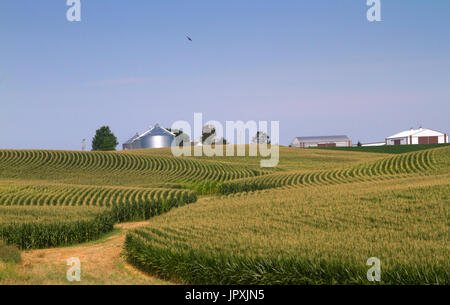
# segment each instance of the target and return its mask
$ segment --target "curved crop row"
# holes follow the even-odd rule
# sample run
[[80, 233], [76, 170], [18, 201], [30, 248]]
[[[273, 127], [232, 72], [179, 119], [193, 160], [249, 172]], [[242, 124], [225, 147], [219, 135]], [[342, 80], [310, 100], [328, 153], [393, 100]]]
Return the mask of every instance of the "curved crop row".
[[12, 186], [8, 189], [0, 192], [0, 205], [13, 206], [92, 206], [109, 207], [122, 204], [144, 202], [150, 200], [158, 200], [169, 201], [176, 200], [186, 202], [190, 202], [195, 201], [195, 193], [189, 190], [175, 189], [149, 188], [151, 189], [135, 188], [101, 187], [77, 186], [53, 186], [30, 185], [26, 186]]
[[448, 252], [448, 220], [446, 216], [450, 186], [442, 176], [429, 175], [419, 179], [415, 176], [406, 177], [406, 183], [397, 183], [393, 180], [305, 189], [282, 189], [238, 195], [215, 200], [215, 204], [194, 205], [190, 210], [177, 210], [169, 215], [158, 217], [144, 226], [127, 233], [125, 245], [125, 255], [130, 263], [150, 274], [170, 280], [180, 281], [184, 284], [211, 285], [236, 284], [246, 285], [313, 284], [367, 284], [367, 259], [374, 256], [382, 261], [382, 275], [380, 284], [450, 284]]
[[109, 211], [100, 214], [92, 219], [87, 219], [81, 220], [75, 219], [71, 221], [59, 221], [57, 216], [50, 222], [41, 222], [37, 220], [30, 222], [14, 222], [0, 225], [0, 238], [7, 243], [16, 245], [22, 249], [41, 248], [54, 247], [62, 245], [68, 245], [96, 240], [103, 234], [112, 231], [115, 222]]
[[218, 192], [222, 194], [227, 194], [252, 191], [278, 187], [320, 185], [336, 184], [370, 180], [387, 179], [393, 176], [408, 174], [423, 174], [435, 169], [439, 161], [434, 156], [434, 150], [425, 150], [423, 151], [413, 152], [394, 156], [366, 164], [362, 164], [354, 167], [324, 171], [280, 173], [270, 174], [264, 176], [237, 180], [224, 182], [218, 188]]
[[[129, 262], [145, 272], [170, 280], [175, 278], [182, 279], [185, 284], [196, 285], [291, 285], [356, 284], [365, 283], [367, 270], [364, 265], [355, 263], [351, 265], [337, 261], [325, 261], [317, 262], [312, 259], [292, 257], [283, 258], [265, 257], [219, 256], [214, 256], [209, 253], [195, 251], [178, 251], [166, 248], [162, 245], [158, 246], [146, 243], [145, 239], [151, 238], [151, 235], [146, 236], [141, 231], [127, 234], [125, 244], [125, 256]], [[383, 284], [437, 284], [448, 283], [449, 273], [445, 268], [436, 267], [431, 271], [423, 266], [404, 266], [400, 265], [391, 268], [388, 272], [383, 272]]]
[[[90, 241], [97, 239], [103, 234], [112, 230], [114, 224], [126, 221], [146, 220], [153, 216], [164, 213], [172, 208], [177, 207], [196, 201], [196, 196], [194, 192], [184, 191], [161, 190], [152, 197], [139, 198], [138, 192], [132, 191], [128, 193], [136, 196], [127, 198], [118, 196], [119, 200], [114, 203], [111, 208], [103, 209], [97, 207], [97, 213], [89, 217], [80, 217], [80, 210], [94, 208], [85, 206], [80, 207], [66, 206], [0, 206], [0, 239], [9, 244], [15, 244], [23, 249], [52, 247]], [[38, 196], [38, 198], [50, 198], [47, 196]]]
[[218, 162], [210, 162], [206, 160], [196, 160], [192, 158], [176, 158], [172, 156], [156, 156], [111, 152], [88, 152], [66, 151], [22, 150], [0, 150], [0, 173], [18, 172], [18, 174], [32, 174], [34, 170], [45, 167], [45, 170], [64, 174], [68, 171], [81, 171], [85, 174], [96, 175], [100, 172], [105, 172], [111, 175], [145, 176], [158, 174], [159, 180], [183, 182], [192, 181], [224, 181], [252, 177], [262, 174], [263, 172], [240, 166], [235, 166]]

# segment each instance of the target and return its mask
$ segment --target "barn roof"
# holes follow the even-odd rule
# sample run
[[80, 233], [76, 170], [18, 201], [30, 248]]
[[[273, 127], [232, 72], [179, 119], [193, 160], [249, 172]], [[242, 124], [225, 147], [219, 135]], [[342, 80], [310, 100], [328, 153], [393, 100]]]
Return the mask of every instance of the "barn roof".
[[429, 131], [443, 134], [445, 134], [434, 130], [424, 128], [420, 128], [418, 129], [412, 129], [405, 131], [400, 132], [389, 137], [386, 139], [401, 138], [412, 136], [420, 133], [425, 131]]
[[333, 135], [331, 136], [316, 136], [300, 137], [296, 137], [296, 139], [300, 142], [305, 143], [309, 143], [309, 142], [313, 143], [318, 142], [343, 142], [350, 141], [350, 139], [345, 135]]
[[388, 140], [390, 138], [396, 138], [407, 137], [414, 134], [419, 132], [421, 130], [412, 129], [411, 130], [403, 131], [395, 134], [389, 137], [388, 136]]

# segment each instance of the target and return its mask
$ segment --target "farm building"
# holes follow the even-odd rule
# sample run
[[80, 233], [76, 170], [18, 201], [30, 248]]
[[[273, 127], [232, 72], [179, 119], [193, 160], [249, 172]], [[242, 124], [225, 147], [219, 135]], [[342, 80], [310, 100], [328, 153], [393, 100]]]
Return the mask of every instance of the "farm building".
[[387, 144], [384, 142], [373, 142], [371, 143], [362, 143], [361, 146], [364, 147], [369, 147], [380, 146], [384, 146]]
[[334, 136], [327, 136], [305, 137], [296, 137], [291, 143], [290, 147], [299, 147], [303, 148], [312, 147], [351, 147], [351, 140], [347, 136], [343, 135], [336, 135]]
[[419, 129], [412, 129], [398, 133], [386, 138], [386, 145], [397, 145], [420, 144], [439, 144], [448, 143], [448, 135], [442, 132], [437, 131], [420, 127]]
[[175, 134], [159, 126], [157, 123], [156, 125], [140, 135], [137, 134], [133, 137], [123, 144], [123, 150], [133, 149], [150, 148], [159, 148], [168, 147], [172, 146], [172, 144], [175, 138]]

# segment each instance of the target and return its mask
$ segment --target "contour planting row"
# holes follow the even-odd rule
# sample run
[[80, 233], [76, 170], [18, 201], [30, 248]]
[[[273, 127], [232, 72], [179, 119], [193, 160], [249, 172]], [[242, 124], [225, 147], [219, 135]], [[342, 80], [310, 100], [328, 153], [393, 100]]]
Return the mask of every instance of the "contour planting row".
[[23, 249], [52, 247], [90, 241], [97, 239], [103, 234], [113, 230], [114, 218], [110, 216], [109, 211], [106, 213], [105, 209], [96, 207], [36, 206], [0, 206], [0, 239], [9, 244], [14, 244]]
[[45, 166], [46, 170], [61, 171], [73, 170], [96, 173], [100, 170], [111, 173], [141, 175], [148, 175], [156, 172], [160, 172], [164, 174], [168, 180], [183, 182], [184, 181], [208, 180], [215, 181], [224, 181], [256, 176], [261, 172], [252, 169], [213, 162], [209, 162], [202, 160], [195, 160], [191, 158], [177, 158], [170, 156], [153, 156], [112, 152], [87, 152], [65, 151], [25, 150], [0, 150], [0, 173], [7, 173], [11, 169], [17, 170], [22, 169], [25, 173]]
[[[278, 173], [257, 177], [225, 182], [220, 185], [218, 189], [219, 193], [226, 194], [259, 190], [271, 188], [293, 186], [305, 186], [318, 185], [337, 184], [361, 181], [383, 179], [389, 179], [393, 176], [409, 174], [423, 174], [436, 169], [436, 165], [438, 161], [435, 156], [435, 150], [426, 150], [398, 155], [373, 162], [349, 168], [340, 169], [325, 171]], [[446, 152], [450, 152], [448, 148]], [[438, 157], [442, 156], [439, 153]]]
[[105, 187], [73, 186], [54, 186], [32, 185], [21, 186], [13, 185], [7, 188], [2, 188], [0, 194], [0, 205], [9, 206], [92, 206], [109, 207], [122, 204], [143, 202], [156, 200], [169, 201], [191, 202], [195, 201], [196, 196], [194, 192], [180, 189], [165, 189], [157, 188], [153, 189], [133, 188]]
[[250, 195], [217, 199], [215, 204], [194, 205], [188, 210], [176, 210], [128, 233], [125, 244], [125, 255], [130, 262], [142, 270], [165, 279], [180, 281], [184, 284], [210, 285], [237, 284], [245, 285], [308, 284], [367, 284], [367, 258], [375, 255], [383, 261], [382, 284], [448, 284], [450, 280], [448, 253], [448, 220], [443, 212], [449, 205], [443, 198], [448, 198], [450, 185], [439, 177], [428, 175], [418, 179], [414, 176], [406, 178], [409, 182], [399, 184], [394, 180], [367, 183], [330, 186], [322, 188], [280, 189], [265, 193], [260, 192]]
[[23, 249], [53, 247], [91, 241], [97, 239], [103, 234], [111, 231], [115, 223], [144, 220], [164, 213], [175, 207], [181, 206], [196, 201], [197, 197], [194, 192], [187, 191], [159, 190], [151, 195], [132, 197], [120, 197], [111, 204], [111, 208], [106, 208], [84, 205], [82, 199], [78, 201], [80, 206], [51, 205], [47, 202], [57, 203], [57, 196], [50, 200], [51, 196], [45, 198], [50, 201], [45, 201], [41, 205], [8, 205], [0, 206], [0, 239], [9, 244], [14, 244]]

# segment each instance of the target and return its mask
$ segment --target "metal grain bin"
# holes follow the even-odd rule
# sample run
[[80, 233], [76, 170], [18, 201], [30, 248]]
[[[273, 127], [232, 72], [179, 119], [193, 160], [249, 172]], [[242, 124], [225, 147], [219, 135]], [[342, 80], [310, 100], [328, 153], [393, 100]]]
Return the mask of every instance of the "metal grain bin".
[[139, 137], [140, 148], [157, 148], [170, 147], [174, 141], [175, 135], [157, 124], [155, 126], [145, 133]]
[[134, 146], [135, 141], [139, 138], [139, 134], [137, 132], [136, 135], [131, 138], [122, 145], [123, 146], [123, 150], [135, 149]]
[[132, 149], [140, 149], [141, 147], [140, 137], [139, 137], [135, 139], [132, 144]]

